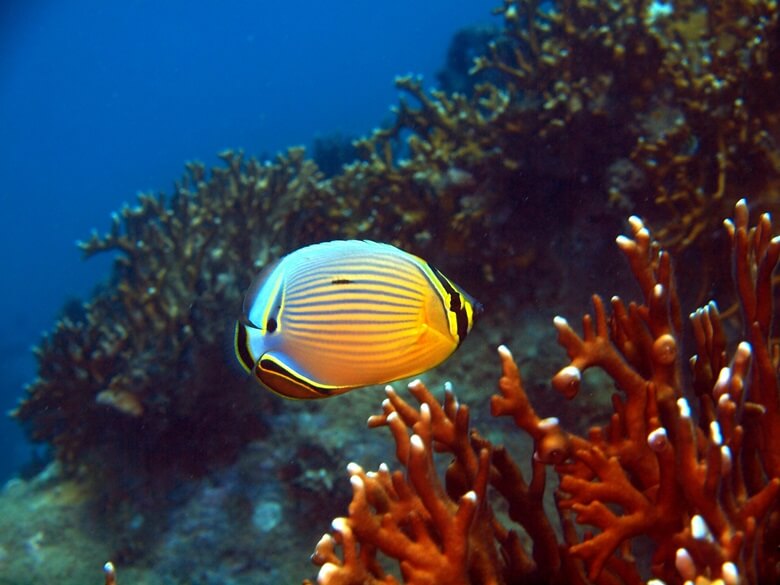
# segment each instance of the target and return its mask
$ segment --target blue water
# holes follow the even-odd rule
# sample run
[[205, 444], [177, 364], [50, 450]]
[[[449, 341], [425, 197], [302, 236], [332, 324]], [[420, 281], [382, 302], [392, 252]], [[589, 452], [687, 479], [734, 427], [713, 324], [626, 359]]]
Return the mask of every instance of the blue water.
[[[24, 384], [35, 376], [35, 364], [30, 349], [52, 325], [64, 303], [75, 297], [85, 298], [110, 269], [108, 257], [82, 262], [74, 241], [87, 238], [93, 228], [107, 229], [110, 213], [142, 191], [169, 192], [189, 159], [217, 165], [216, 153], [225, 148], [242, 148], [249, 154], [264, 155], [335, 132], [351, 135], [365, 134], [385, 120], [398, 95], [392, 80], [397, 74], [417, 73], [433, 84], [452, 34], [465, 25], [495, 23], [490, 11], [498, 0], [399, 0], [375, 2], [353, 0], [284, 2], [227, 0], [219, 2], [136, 0], [109, 3], [102, 0], [6, 0], [0, 4], [0, 238], [2, 265], [0, 327], [0, 408], [4, 413], [17, 403]], [[9, 476], [30, 458], [31, 450], [14, 421], [0, 419], [0, 480]]]

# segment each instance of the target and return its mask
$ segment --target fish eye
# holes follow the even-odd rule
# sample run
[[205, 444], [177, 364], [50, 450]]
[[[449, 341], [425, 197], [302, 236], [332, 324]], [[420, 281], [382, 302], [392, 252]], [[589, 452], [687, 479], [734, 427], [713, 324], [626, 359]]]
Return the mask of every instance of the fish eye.
[[266, 329], [267, 333], [272, 333], [276, 331], [277, 327], [277, 323], [276, 319], [272, 318], [269, 318], [266, 324]]

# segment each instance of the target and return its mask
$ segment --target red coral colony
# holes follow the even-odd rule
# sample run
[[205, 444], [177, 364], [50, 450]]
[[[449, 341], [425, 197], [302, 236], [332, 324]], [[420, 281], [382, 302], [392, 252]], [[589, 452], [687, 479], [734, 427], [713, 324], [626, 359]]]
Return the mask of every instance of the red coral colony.
[[[778, 389], [779, 345], [771, 339], [773, 308], [773, 273], [780, 255], [780, 237], [772, 237], [771, 219], [765, 214], [749, 229], [747, 204], [740, 200], [726, 226], [731, 243], [734, 276], [744, 323], [743, 340], [730, 352], [727, 346], [724, 318], [712, 302], [689, 315], [698, 353], [689, 360], [686, 375], [680, 351], [683, 325], [671, 260], [638, 218], [631, 217], [632, 236], [616, 239], [643, 294], [640, 304], [612, 297], [610, 315], [601, 297], [593, 296], [594, 315], [584, 315], [581, 336], [561, 317], [554, 319], [559, 342], [572, 361], [553, 378], [551, 386], [571, 400], [576, 397], [585, 372], [592, 368], [603, 369], [618, 389], [608, 423], [591, 429], [586, 437], [566, 432], [555, 418], [541, 419], [531, 405], [512, 354], [504, 345], [498, 351], [503, 373], [490, 407], [494, 416], [508, 416], [535, 441], [531, 479], [528, 483], [507, 450], [469, 429], [469, 411], [449, 390], [441, 404], [420, 381], [408, 386], [420, 408], [413, 407], [388, 387], [382, 414], [369, 419], [369, 427], [389, 426], [403, 471], [392, 471], [385, 465], [370, 473], [354, 463], [349, 465], [353, 494], [347, 517], [334, 519], [331, 532], [321, 539], [312, 558], [320, 567], [318, 582], [323, 585], [398, 583], [385, 569], [381, 556], [397, 559], [405, 584], [601, 583], [643, 583], [632, 548], [644, 539], [651, 544], [653, 583], [772, 583], [780, 580], [780, 504], [780, 393]], [[560, 531], [544, 506], [547, 467], [554, 469], [559, 484], [555, 495]], [[438, 476], [434, 452], [447, 453], [452, 459], [443, 482]], [[521, 528], [532, 543], [530, 555], [523, 546], [523, 537], [506, 523]]]

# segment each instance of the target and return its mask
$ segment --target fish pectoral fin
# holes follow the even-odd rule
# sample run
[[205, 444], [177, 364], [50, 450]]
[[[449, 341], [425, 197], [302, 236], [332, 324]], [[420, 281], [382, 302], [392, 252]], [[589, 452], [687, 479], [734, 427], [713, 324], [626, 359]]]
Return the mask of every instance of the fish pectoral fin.
[[293, 361], [287, 356], [273, 352], [267, 352], [261, 356], [255, 367], [255, 376], [272, 391], [286, 398], [299, 399], [311, 399], [324, 398], [345, 392], [350, 389], [337, 386], [331, 386], [317, 382]]
[[418, 348], [423, 347], [428, 351], [440, 356], [443, 359], [454, 351], [456, 347], [449, 335], [445, 335], [436, 328], [423, 323], [420, 327], [419, 334], [415, 343]]
[[421, 346], [438, 346], [442, 344], [447, 344], [447, 339], [436, 329], [425, 323], [421, 323], [418, 328], [417, 335], [414, 341], [414, 346], [420, 347]]

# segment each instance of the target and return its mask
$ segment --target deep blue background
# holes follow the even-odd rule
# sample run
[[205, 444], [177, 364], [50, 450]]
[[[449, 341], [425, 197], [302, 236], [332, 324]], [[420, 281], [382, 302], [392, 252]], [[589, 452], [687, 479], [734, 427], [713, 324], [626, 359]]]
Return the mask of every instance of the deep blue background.
[[[66, 299], [88, 296], [93, 286], [108, 274], [108, 257], [82, 262], [74, 241], [87, 238], [92, 228], [107, 229], [110, 213], [142, 191], [169, 192], [187, 160], [202, 160], [210, 166], [218, 162], [214, 154], [225, 148], [242, 148], [249, 154], [270, 153], [338, 131], [348, 135], [365, 134], [382, 122], [397, 99], [393, 76], [410, 72], [423, 75], [430, 84], [443, 64], [449, 40], [455, 31], [468, 24], [497, 23], [490, 10], [499, 0], [282, 1], [167, 2], [163, 0], [81, 1], [6, 0], [0, 4], [0, 246], [2, 250], [0, 294], [0, 409], [5, 412], [14, 406], [36, 371], [30, 348], [49, 330]], [[30, 450], [15, 423], [2, 417], [0, 424], [0, 481], [28, 459]]]

